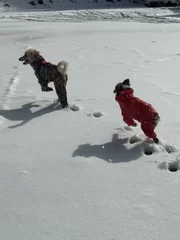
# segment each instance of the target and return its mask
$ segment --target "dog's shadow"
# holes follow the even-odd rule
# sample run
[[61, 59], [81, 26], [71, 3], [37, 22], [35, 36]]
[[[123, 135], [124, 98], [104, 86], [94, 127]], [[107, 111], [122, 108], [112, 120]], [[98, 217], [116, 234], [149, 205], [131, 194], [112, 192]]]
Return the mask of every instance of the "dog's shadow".
[[128, 148], [125, 144], [127, 143], [129, 139], [128, 138], [124, 138], [122, 139], [118, 138], [118, 134], [114, 134], [111, 141], [103, 144], [95, 145], [85, 144], [78, 146], [78, 148], [74, 151], [72, 156], [75, 157], [79, 156], [87, 158], [92, 157], [96, 157], [112, 163], [127, 162], [138, 159], [139, 158], [143, 155], [143, 151], [141, 145], [141, 143], [137, 144], [132, 147], [128, 149]]
[[39, 107], [41, 106], [33, 103], [35, 102], [32, 102], [25, 104], [20, 108], [4, 110], [0, 110], [0, 116], [2, 116], [6, 119], [12, 121], [21, 121], [20, 123], [7, 127], [11, 129], [19, 127], [26, 124], [33, 119], [60, 109], [60, 108], [56, 107], [58, 103], [54, 103], [49, 105], [34, 112], [31, 111], [31, 109], [35, 107]]

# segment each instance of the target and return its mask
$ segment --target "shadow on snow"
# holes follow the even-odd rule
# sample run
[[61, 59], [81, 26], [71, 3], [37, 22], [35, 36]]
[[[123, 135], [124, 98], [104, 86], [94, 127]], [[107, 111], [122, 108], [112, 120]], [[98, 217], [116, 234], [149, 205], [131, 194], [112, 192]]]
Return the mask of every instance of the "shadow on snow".
[[103, 144], [93, 145], [89, 144], [85, 144], [79, 145], [77, 149], [74, 151], [72, 156], [75, 157], [79, 156], [87, 158], [94, 157], [104, 160], [108, 162], [115, 163], [123, 162], [127, 162], [138, 159], [139, 158], [143, 155], [143, 151], [141, 145], [141, 143], [137, 144], [130, 148], [127, 148], [126, 143], [128, 143], [129, 138], [118, 138], [118, 134], [114, 134], [111, 141]]
[[53, 108], [58, 105], [55, 103], [49, 105], [34, 112], [31, 111], [31, 108], [35, 107], [39, 107], [41, 105], [34, 104], [34, 102], [29, 102], [31, 103], [24, 104], [21, 108], [4, 110], [0, 110], [0, 115], [7, 119], [7, 120], [14, 121], [21, 121], [21, 123], [11, 126], [7, 127], [12, 129], [15, 128], [22, 126], [26, 124], [33, 119], [41, 116], [52, 112], [61, 109], [59, 108]]

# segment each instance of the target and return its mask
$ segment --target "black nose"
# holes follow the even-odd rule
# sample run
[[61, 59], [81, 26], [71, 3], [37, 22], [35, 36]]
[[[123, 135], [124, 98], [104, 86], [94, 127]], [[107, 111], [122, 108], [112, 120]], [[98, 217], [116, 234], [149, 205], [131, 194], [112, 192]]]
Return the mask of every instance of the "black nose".
[[19, 58], [19, 61], [24, 61], [25, 59], [25, 57], [23, 56]]

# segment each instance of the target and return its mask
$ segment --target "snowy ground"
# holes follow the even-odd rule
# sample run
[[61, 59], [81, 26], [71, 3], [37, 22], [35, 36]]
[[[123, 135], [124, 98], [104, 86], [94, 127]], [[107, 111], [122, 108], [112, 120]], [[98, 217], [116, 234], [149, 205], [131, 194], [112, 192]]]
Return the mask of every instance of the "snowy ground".
[[[151, 240], [178, 240], [180, 233], [179, 223], [180, 215], [179, 171], [180, 167], [179, 149], [180, 145], [180, 90], [179, 72], [180, 50], [179, 40], [180, 36], [180, 26], [176, 24], [154, 24], [131, 22], [127, 23], [119, 22], [104, 22], [56, 23], [16, 20], [6, 16], [0, 19], [0, 50], [1, 54], [0, 89], [1, 104], [0, 111], [0, 211], [0, 237], [4, 240], [81, 240], [138, 240], [142, 239]], [[139, 138], [143, 135], [139, 127], [133, 130], [125, 128], [118, 105], [114, 100], [113, 91], [115, 84], [127, 77], [130, 78], [136, 95], [151, 103], [157, 110], [162, 118], [157, 130], [158, 135], [162, 142], [159, 146], [152, 144], [147, 145], [141, 142], [130, 143], [130, 138], [136, 133]], [[61, 60], [66, 60], [70, 62], [69, 72], [68, 95], [72, 110], [61, 110], [55, 106], [54, 101], [56, 97], [55, 92], [42, 93], [30, 66], [24, 66], [17, 60], [28, 47], [34, 47], [40, 50], [43, 56], [49, 61], [56, 63]], [[153, 151], [152, 155], [145, 155], [147, 148]], [[178, 171], [172, 173], [168, 168]], [[80, 109], [75, 110], [73, 104]]]
[[48, 0], [44, 0], [44, 4], [36, 4], [36, 6], [31, 5], [28, 0], [6, 0], [6, 3], [10, 4], [11, 7], [5, 7], [4, 5], [4, 1], [0, 2], [0, 18], [7, 18], [25, 21], [44, 22], [74, 22], [97, 21], [111, 21], [132, 22], [155, 23], [180, 23], [180, 7], [165, 8], [148, 8], [144, 6], [144, 0], [139, 0], [135, 1], [129, 0], [130, 1], [124, 0], [111, 2], [106, 0], [88, 1], [90, 0], [69, 0], [63, 1], [57, 0], [53, 0], [53, 4]]

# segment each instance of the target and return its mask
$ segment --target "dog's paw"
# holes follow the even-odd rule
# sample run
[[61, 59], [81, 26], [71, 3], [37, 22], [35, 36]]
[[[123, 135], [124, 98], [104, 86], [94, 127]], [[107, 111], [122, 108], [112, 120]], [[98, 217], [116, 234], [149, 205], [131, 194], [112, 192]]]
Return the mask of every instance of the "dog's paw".
[[47, 91], [53, 91], [53, 88], [50, 87], [49, 86]]
[[53, 90], [53, 88], [49, 87], [43, 87], [40, 89], [44, 92], [54, 91]]
[[68, 104], [64, 105], [61, 104], [61, 106], [64, 110], [64, 108], [68, 108], [69, 107]]

